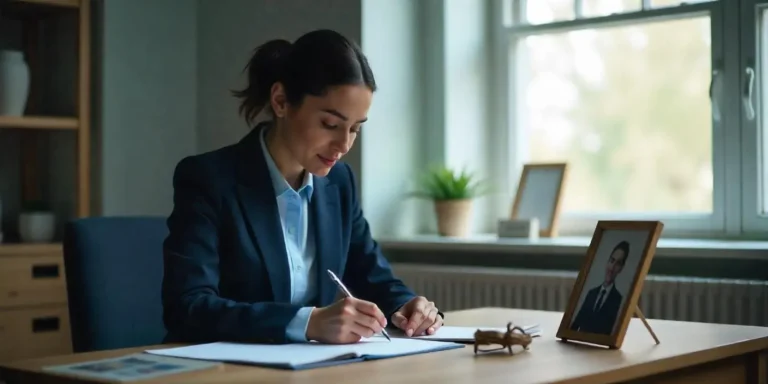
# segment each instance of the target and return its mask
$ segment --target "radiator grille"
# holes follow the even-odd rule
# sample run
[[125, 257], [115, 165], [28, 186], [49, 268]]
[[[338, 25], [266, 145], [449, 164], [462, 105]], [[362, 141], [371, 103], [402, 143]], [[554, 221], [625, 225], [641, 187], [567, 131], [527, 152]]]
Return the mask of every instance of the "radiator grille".
[[[564, 311], [577, 276], [576, 272], [561, 272], [553, 271], [441, 266], [410, 264], [393, 264], [395, 273], [419, 294], [426, 296], [437, 303], [445, 311], [491, 306], [559, 311]], [[640, 299], [640, 307], [646, 317], [673, 320], [768, 326], [768, 282], [762, 281], [655, 276], [647, 276]]]

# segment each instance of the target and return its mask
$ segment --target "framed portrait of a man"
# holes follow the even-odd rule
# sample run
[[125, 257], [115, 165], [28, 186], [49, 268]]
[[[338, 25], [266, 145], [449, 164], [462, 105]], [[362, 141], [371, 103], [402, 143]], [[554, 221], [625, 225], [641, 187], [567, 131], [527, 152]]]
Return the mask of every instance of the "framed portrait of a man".
[[583, 265], [572, 290], [570, 299], [557, 334], [558, 338], [565, 340], [576, 340], [620, 349], [630, 320], [636, 312], [637, 304], [642, 290], [642, 286], [650, 266], [663, 225], [660, 221], [600, 221], [597, 225]]

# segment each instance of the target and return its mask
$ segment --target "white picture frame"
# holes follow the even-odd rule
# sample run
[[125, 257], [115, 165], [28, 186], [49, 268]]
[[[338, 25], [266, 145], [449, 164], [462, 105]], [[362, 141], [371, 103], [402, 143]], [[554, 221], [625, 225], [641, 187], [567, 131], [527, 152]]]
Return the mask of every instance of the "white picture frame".
[[514, 220], [528, 220], [538, 218], [540, 237], [556, 237], [557, 233], [563, 190], [567, 178], [568, 168], [567, 163], [526, 163], [523, 168], [520, 178], [510, 217]]

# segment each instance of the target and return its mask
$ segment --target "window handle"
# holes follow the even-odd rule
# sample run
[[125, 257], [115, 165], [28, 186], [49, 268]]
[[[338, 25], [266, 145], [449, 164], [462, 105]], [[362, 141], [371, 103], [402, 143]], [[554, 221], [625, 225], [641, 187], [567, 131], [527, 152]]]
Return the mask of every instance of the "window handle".
[[745, 71], [747, 78], [745, 83], [742, 97], [743, 105], [745, 109], [746, 118], [749, 120], [754, 120], [755, 116], [754, 101], [753, 94], [754, 96], [754, 90], [755, 72], [752, 67], [746, 67]]
[[711, 101], [712, 109], [713, 119], [718, 122], [721, 120], [720, 106], [720, 102], [721, 88], [722, 87], [721, 80], [720, 72], [717, 68], [712, 71], [712, 75], [709, 88], [709, 97]]

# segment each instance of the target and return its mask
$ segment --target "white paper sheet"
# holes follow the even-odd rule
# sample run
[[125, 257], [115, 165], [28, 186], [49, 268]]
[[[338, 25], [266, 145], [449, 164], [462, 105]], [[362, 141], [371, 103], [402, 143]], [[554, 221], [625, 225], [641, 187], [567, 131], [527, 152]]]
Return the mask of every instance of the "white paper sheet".
[[[435, 334], [431, 335], [422, 335], [410, 338], [416, 340], [453, 341], [456, 342], [470, 342], [474, 341], [474, 334], [477, 329], [486, 330], [495, 330], [501, 332], [506, 332], [506, 327], [471, 327], [449, 326], [441, 326]], [[534, 337], [541, 336], [542, 332], [538, 324], [531, 324], [533, 325], [522, 326], [523, 329]], [[404, 333], [397, 331], [399, 332], [390, 332], [391, 337], [400, 339], [408, 337]]]
[[383, 337], [376, 337], [364, 339], [357, 343], [344, 345], [331, 345], [312, 342], [308, 343], [270, 345], [266, 344], [246, 344], [223, 342], [212, 343], [174, 348], [149, 350], [145, 352], [152, 354], [184, 358], [229, 362], [296, 367], [304, 365], [335, 360], [351, 359], [365, 356], [375, 358], [390, 357], [441, 350], [452, 343], [410, 339], [394, 339], [390, 342]]

